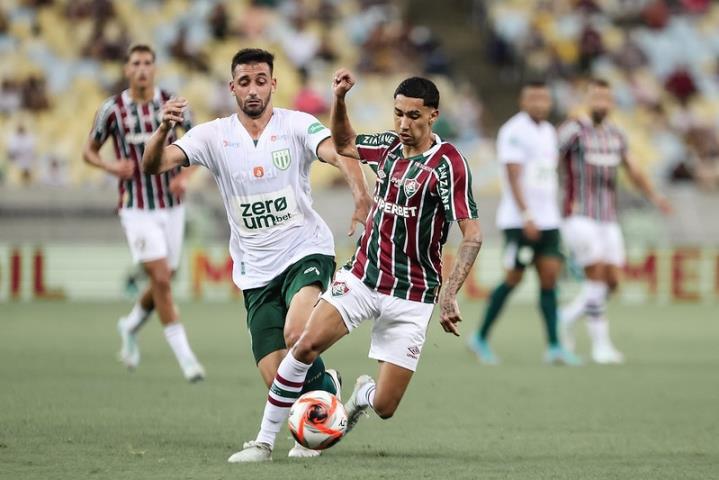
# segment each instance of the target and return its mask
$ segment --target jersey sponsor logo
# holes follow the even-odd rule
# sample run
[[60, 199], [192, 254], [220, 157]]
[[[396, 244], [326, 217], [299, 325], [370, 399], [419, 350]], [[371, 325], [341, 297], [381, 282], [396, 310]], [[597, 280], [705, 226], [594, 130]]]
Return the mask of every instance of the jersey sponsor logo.
[[593, 165], [607, 167], [611, 167], [618, 166], [621, 160], [619, 154], [614, 152], [587, 152], [585, 158], [587, 163]]
[[253, 174], [255, 178], [262, 178], [264, 175], [264, 168], [261, 166], [255, 166], [253, 169]]
[[237, 225], [244, 234], [256, 234], [266, 230], [281, 226], [286, 226], [303, 222], [303, 217], [298, 208], [293, 191], [290, 186], [278, 191], [244, 197], [237, 197], [236, 202], [237, 207], [235, 212]]
[[272, 166], [266, 168], [263, 166], [253, 166], [255, 167], [244, 169], [238, 169], [232, 173], [233, 178], [239, 182], [256, 181], [273, 179], [277, 177], [279, 170]]
[[228, 148], [240, 148], [241, 146], [241, 142], [231, 142], [225, 139], [223, 141], [223, 147]]
[[345, 295], [349, 292], [349, 288], [345, 282], [339, 281], [335, 281], [332, 283], [331, 290], [332, 296], [336, 297]]
[[413, 196], [419, 189], [419, 185], [420, 185], [418, 181], [414, 179], [406, 179], [404, 182], [404, 190], [405, 194], [408, 198]]
[[149, 140], [152, 135], [152, 132], [148, 133], [129, 133], [125, 135], [126, 142], [131, 144], [138, 145], [145, 144]]
[[405, 218], [416, 217], [417, 215], [417, 207], [415, 206], [410, 207], [406, 206], [401, 206], [391, 202], [388, 202], [383, 198], [379, 196], [375, 196], [374, 199], [378, 210], [386, 213], [398, 216]]
[[444, 163], [437, 168], [438, 178], [438, 191], [441, 199], [444, 205], [447, 206], [450, 204], [449, 176], [448, 164]]
[[315, 134], [327, 128], [320, 122], [315, 122], [309, 126], [307, 132], [310, 134]]
[[308, 267], [308, 268], [304, 270], [303, 274], [315, 273], [318, 276], [322, 275], [321, 274], [318, 268], [314, 266], [310, 267]]
[[392, 144], [396, 137], [394, 133], [384, 133], [383, 134], [373, 135], [362, 135], [358, 142], [366, 146], [377, 146], [383, 144]]
[[290, 166], [291, 162], [291, 155], [289, 149], [286, 148], [281, 150], [273, 151], [271, 155], [273, 163], [278, 169], [282, 170], [286, 170]]

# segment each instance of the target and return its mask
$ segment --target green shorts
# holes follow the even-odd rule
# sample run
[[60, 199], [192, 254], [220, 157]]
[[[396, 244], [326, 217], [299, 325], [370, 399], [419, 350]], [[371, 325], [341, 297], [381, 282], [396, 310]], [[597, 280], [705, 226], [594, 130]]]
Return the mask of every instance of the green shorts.
[[537, 257], [556, 257], [563, 259], [561, 251], [561, 245], [559, 229], [541, 230], [541, 237], [536, 241], [531, 241], [524, 236], [523, 229], [503, 229], [505, 241], [503, 260], [504, 267], [509, 270], [516, 269], [522, 270], [533, 263]]
[[279, 275], [273, 279], [265, 286], [242, 291], [247, 312], [247, 323], [250, 334], [253, 354], [256, 362], [274, 351], [285, 349], [284, 332], [285, 318], [294, 295], [302, 288], [309, 285], [317, 285], [324, 291], [333, 277], [335, 266], [334, 257], [318, 254], [313, 254], [303, 258], [291, 265]]

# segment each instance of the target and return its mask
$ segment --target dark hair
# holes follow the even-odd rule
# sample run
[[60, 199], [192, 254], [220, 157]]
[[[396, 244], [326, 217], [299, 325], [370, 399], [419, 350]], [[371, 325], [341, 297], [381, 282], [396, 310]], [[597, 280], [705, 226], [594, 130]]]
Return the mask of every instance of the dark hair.
[[610, 84], [606, 79], [595, 77], [591, 78], [590, 77], [588, 84], [591, 86], [596, 86], [606, 88], [610, 88]]
[[125, 62], [127, 63], [133, 53], [139, 52], [146, 53], [150, 53], [154, 63], [156, 56], [155, 51], [149, 45], [145, 44], [135, 44], [130, 46], [127, 51], [125, 57]]
[[266, 50], [255, 48], [246, 48], [237, 52], [233, 57], [231, 67], [231, 74], [234, 74], [235, 67], [242, 64], [263, 63], [269, 64], [268, 65], [272, 74], [273, 70], [274, 55]]
[[410, 77], [401, 82], [394, 93], [394, 99], [399, 95], [403, 95], [407, 97], [423, 99], [423, 105], [435, 108], [439, 107], [440, 94], [436, 86], [431, 80], [420, 77]]
[[524, 88], [545, 88], [548, 86], [546, 81], [542, 79], [531, 79], [529, 80], [524, 82], [523, 87]]

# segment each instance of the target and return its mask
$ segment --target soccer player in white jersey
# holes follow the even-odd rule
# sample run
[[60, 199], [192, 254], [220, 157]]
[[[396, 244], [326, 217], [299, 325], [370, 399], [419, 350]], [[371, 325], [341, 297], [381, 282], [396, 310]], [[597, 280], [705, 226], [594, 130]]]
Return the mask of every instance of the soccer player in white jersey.
[[580, 363], [574, 355], [561, 347], [557, 332], [557, 301], [556, 284], [562, 265], [559, 230], [561, 218], [559, 210], [557, 172], [558, 154], [556, 130], [546, 119], [551, 109], [551, 95], [544, 81], [532, 81], [522, 88], [520, 100], [521, 111], [512, 117], [500, 128], [497, 141], [497, 154], [501, 165], [502, 195], [497, 214], [497, 226], [503, 231], [505, 243], [503, 261], [506, 272], [505, 279], [493, 290], [486, 308], [482, 325], [470, 339], [469, 345], [483, 364], [497, 364], [498, 360], [488, 343], [489, 332], [510, 293], [521, 281], [526, 267], [533, 264], [537, 271], [540, 285], [539, 306], [543, 317], [548, 343], [545, 359], [546, 363], [576, 365]]
[[[162, 106], [172, 95], [154, 86], [155, 54], [150, 46], [139, 44], [129, 49], [123, 71], [129, 82], [129, 88], [105, 101], [97, 112], [91, 133], [83, 152], [85, 161], [118, 177], [119, 195], [118, 211], [134, 262], [142, 264], [149, 278], [149, 285], [128, 315], [120, 319], [117, 326], [122, 340], [121, 361], [130, 369], [136, 368], [141, 360], [136, 336], [152, 312], [156, 309], [164, 328], [165, 336], [177, 359], [186, 378], [192, 382], [204, 379], [204, 370], [191, 349], [172, 296], [171, 277], [179, 265], [184, 234], [185, 214], [183, 199], [190, 169], [175, 168], [158, 175], [145, 174], [141, 171], [140, 162], [147, 140], [160, 123]], [[105, 162], [98, 153], [108, 137], [112, 137], [116, 162]], [[188, 111], [177, 124], [187, 131], [192, 127]], [[177, 137], [174, 127], [169, 136], [170, 141]]]
[[[143, 170], [155, 173], [169, 170], [180, 165], [201, 165], [209, 169], [216, 181], [224, 201], [231, 232], [229, 247], [233, 263], [233, 281], [243, 292], [254, 357], [263, 380], [270, 386], [287, 351], [297, 340], [322, 292], [327, 288], [335, 268], [333, 236], [329, 228], [312, 207], [308, 172], [315, 157], [338, 167], [350, 184], [355, 202], [351, 234], [355, 223], [364, 223], [371, 202], [360, 167], [354, 160], [341, 158], [336, 153], [329, 130], [314, 117], [306, 113], [273, 107], [271, 98], [278, 82], [273, 76], [274, 57], [271, 53], [258, 49], [242, 49], [232, 59], [230, 89], [238, 105], [237, 114], [198, 125], [179, 140], [165, 147], [167, 137], [171, 131], [171, 122], [179, 122], [186, 103], [182, 98], [167, 104], [162, 123], [148, 143], [143, 160]], [[335, 371], [326, 370], [321, 359], [317, 356], [304, 383], [304, 391], [323, 390], [339, 394], [339, 380]], [[295, 457], [320, 455], [296, 444], [289, 454]]]
[[627, 143], [624, 134], [607, 119], [613, 106], [612, 92], [608, 83], [600, 78], [589, 81], [588, 102], [590, 118], [569, 120], [559, 129], [560, 164], [564, 171], [564, 190], [562, 235], [576, 262], [584, 268], [585, 278], [582, 288], [575, 300], [560, 312], [560, 327], [566, 348], [574, 348], [573, 325], [584, 314], [588, 316], [587, 328], [592, 344], [592, 359], [599, 364], [623, 363], [624, 358], [611, 341], [605, 307], [608, 295], [617, 288], [625, 258], [624, 245], [617, 214], [617, 179], [619, 167], [623, 166], [633, 184], [655, 205], [664, 213], [669, 213], [671, 208], [667, 200], [656, 192], [648, 179], [627, 154]]
[[[457, 324], [461, 319], [456, 296], [481, 247], [481, 234], [471, 187], [471, 174], [466, 161], [453, 145], [443, 141], [431, 131], [439, 112], [439, 91], [430, 80], [414, 77], [405, 80], [396, 89], [394, 97], [394, 130], [370, 135], [356, 135], [347, 117], [345, 97], [356, 81], [349, 71], [341, 69], [334, 76], [335, 97], [331, 115], [332, 136], [339, 153], [366, 162], [377, 174], [373, 207], [353, 258], [345, 268], [336, 273], [331, 289], [323, 294], [299, 340], [283, 360], [268, 395], [260, 430], [256, 440], [246, 443], [243, 450], [231, 456], [229, 462], [254, 462], [270, 460], [276, 436], [284, 422], [314, 359], [366, 320], [373, 320], [372, 336], [369, 356], [379, 362], [378, 382], [365, 374], [358, 378], [352, 395], [345, 405], [348, 416], [348, 431], [354, 428], [363, 412], [371, 407], [383, 420], [393, 416], [417, 367], [435, 301], [440, 301], [440, 322], [446, 332], [459, 335]], [[453, 221], [458, 223], [463, 235], [455, 265], [446, 283], [442, 286], [441, 269], [442, 246]]]

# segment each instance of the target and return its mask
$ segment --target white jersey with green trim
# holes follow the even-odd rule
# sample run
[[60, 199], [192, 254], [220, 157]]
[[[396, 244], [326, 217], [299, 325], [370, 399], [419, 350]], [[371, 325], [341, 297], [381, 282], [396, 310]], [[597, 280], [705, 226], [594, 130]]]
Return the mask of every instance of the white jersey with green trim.
[[330, 136], [330, 131], [314, 117], [306, 113], [274, 107], [272, 116], [256, 144], [235, 114], [198, 125], [174, 143], [184, 151], [190, 164], [202, 165], [210, 170], [216, 181], [224, 201], [231, 232], [229, 247], [233, 263], [233, 281], [242, 290], [265, 286], [289, 266], [303, 257], [312, 254], [334, 255], [334, 241], [329, 227], [312, 207], [309, 173], [311, 164], [317, 157], [317, 149], [321, 142]]

